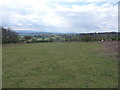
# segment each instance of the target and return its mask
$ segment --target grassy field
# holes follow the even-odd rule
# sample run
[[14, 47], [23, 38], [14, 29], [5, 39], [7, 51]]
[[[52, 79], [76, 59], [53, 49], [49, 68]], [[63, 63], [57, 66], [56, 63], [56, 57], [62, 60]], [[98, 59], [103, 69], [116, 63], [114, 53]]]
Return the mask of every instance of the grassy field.
[[23, 44], [15, 44], [3, 45], [3, 88], [13, 88], [11, 87], [18, 88], [67, 88], [113, 88], [118, 86], [118, 64], [117, 60], [108, 57], [103, 54], [106, 53], [106, 52], [103, 46], [100, 44], [94, 43], [73, 42], [69, 43], [43, 43]]

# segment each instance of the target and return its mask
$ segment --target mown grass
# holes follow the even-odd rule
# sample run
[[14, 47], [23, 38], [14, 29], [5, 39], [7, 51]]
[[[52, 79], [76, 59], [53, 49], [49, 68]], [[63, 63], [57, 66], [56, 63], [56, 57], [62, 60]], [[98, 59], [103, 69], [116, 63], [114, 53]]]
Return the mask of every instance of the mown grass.
[[114, 60], [107, 57], [105, 57], [101, 54], [103, 50], [99, 51], [100, 47], [102, 49], [104, 48], [99, 44], [93, 43], [74, 42], [70, 42], [72, 43], [38, 43], [30, 44], [16, 45], [12, 44], [6, 45], [3, 46], [3, 88], [54, 88], [113, 88], [118, 86], [118, 64], [117, 60]]

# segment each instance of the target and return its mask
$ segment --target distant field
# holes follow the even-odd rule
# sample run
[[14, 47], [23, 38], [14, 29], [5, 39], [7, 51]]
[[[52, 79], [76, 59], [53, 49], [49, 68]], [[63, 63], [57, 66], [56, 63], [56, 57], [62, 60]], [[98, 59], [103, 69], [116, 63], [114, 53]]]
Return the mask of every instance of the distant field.
[[113, 88], [118, 87], [118, 69], [117, 52], [111, 52], [110, 55], [112, 57], [109, 57], [109, 53], [107, 52], [107, 48], [105, 48], [102, 44], [98, 43], [94, 43], [74, 42], [70, 42], [68, 43], [43, 43], [23, 44], [9, 44], [3, 45], [3, 88], [55, 88]]

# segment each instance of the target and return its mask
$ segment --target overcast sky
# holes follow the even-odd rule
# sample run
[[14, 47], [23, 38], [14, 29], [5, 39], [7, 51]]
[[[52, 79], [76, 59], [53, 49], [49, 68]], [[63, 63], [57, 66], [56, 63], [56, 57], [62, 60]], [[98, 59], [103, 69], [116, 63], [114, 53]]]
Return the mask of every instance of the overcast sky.
[[1, 0], [0, 3], [0, 12], [0, 21], [2, 21], [2, 23], [0, 23], [0, 26], [9, 27], [15, 30], [30, 30], [46, 32], [75, 32], [79, 33], [90, 32], [103, 32], [114, 31], [118, 31], [118, 4], [117, 4], [119, 0]]

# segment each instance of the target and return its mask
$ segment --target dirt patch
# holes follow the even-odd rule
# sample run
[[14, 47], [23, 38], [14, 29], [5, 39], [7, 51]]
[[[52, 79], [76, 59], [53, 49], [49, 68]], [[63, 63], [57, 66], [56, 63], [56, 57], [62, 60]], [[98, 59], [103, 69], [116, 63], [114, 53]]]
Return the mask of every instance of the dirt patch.
[[96, 42], [100, 44], [104, 47], [102, 50], [103, 53], [105, 57], [113, 58], [114, 59], [118, 59], [119, 57], [118, 52], [119, 54], [120, 48], [119, 47], [120, 41], [105, 41], [101, 42]]
[[110, 52], [118, 52], [119, 50], [118, 46], [119, 46], [120, 41], [105, 41], [101, 42], [98, 43], [102, 44], [105, 48], [108, 48], [106, 49]]

